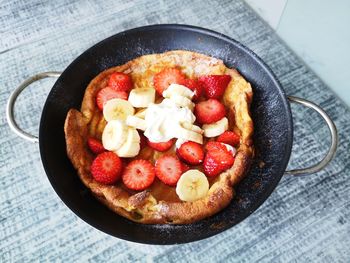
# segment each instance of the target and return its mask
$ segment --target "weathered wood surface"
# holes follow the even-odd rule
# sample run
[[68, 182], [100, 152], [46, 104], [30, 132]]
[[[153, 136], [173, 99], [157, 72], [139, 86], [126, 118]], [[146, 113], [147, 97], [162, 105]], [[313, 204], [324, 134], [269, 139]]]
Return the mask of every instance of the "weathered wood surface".
[[[350, 262], [350, 154], [349, 150], [350, 126], [350, 112], [338, 98], [311, 72], [300, 61], [249, 8], [239, 1], [195, 1], [190, 5], [184, 1], [96, 1], [35, 1], [15, 0], [11, 1], [0, 1], [0, 74], [1, 128], [0, 146], [1, 166], [0, 185], [0, 262], [52, 261], [63, 262], [96, 262], [149, 261], [204, 262], [208, 261], [253, 262]], [[110, 237], [91, 227], [75, 216], [60, 200], [51, 188], [41, 164], [37, 145], [33, 145], [15, 136], [6, 125], [5, 114], [5, 103], [11, 91], [25, 78], [35, 73], [50, 70], [62, 70], [83, 51], [104, 38], [126, 29], [154, 23], [183, 23], [206, 27], [226, 34], [242, 42], [261, 56], [271, 67], [279, 78], [288, 94], [310, 99], [321, 105], [337, 123], [340, 136], [339, 150], [336, 157], [327, 169], [311, 176], [299, 178], [285, 176], [269, 199], [251, 216], [236, 227], [209, 239], [184, 245], [164, 246], [152, 246], [135, 244]], [[329, 140], [327, 130], [316, 114], [300, 107], [292, 106], [295, 119], [295, 142], [290, 167], [306, 166], [320, 159], [328, 147]], [[32, 132], [36, 132], [43, 103], [53, 81], [45, 80], [24, 92], [17, 104], [17, 117], [21, 126]]]

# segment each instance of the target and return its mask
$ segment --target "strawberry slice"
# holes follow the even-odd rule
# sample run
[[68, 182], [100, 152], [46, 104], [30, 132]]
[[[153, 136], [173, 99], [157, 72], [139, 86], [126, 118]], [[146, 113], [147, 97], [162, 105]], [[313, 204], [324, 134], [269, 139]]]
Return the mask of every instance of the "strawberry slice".
[[130, 76], [124, 73], [119, 72], [115, 72], [110, 75], [108, 82], [108, 86], [117, 91], [129, 92], [132, 88], [133, 84], [131, 79]]
[[172, 186], [176, 185], [177, 182], [181, 176], [183, 172], [183, 168], [181, 163], [179, 159], [177, 157], [170, 155], [164, 155], [158, 159], [155, 166], [156, 176], [164, 183], [168, 185]]
[[240, 143], [240, 136], [236, 133], [232, 131], [226, 131], [220, 135], [217, 139], [218, 142], [222, 142], [223, 143], [228, 144], [235, 147], [236, 146]]
[[228, 85], [231, 80], [231, 76], [229, 75], [209, 75], [205, 76], [201, 76], [198, 80], [203, 87], [204, 91], [204, 95], [208, 98], [211, 98], [220, 99], [223, 95]]
[[152, 142], [147, 139], [147, 142], [148, 146], [158, 151], [163, 152], [169, 150], [173, 145], [175, 141], [176, 140], [172, 139], [166, 142], [161, 142], [155, 143], [157, 142]]
[[183, 83], [183, 85], [187, 87], [193, 91], [194, 91], [194, 95], [192, 99], [193, 101], [197, 101], [201, 96], [203, 92], [203, 88], [201, 84], [195, 80], [193, 79], [186, 79]]
[[153, 80], [155, 88], [159, 95], [162, 95], [164, 90], [168, 88], [170, 84], [181, 84], [185, 81], [185, 76], [179, 69], [175, 68], [166, 68], [161, 71], [155, 75]]
[[226, 113], [225, 107], [222, 103], [215, 99], [210, 99], [206, 101], [203, 101], [195, 105], [194, 114], [195, 112], [196, 119], [199, 123], [204, 124], [208, 124], [216, 122], [225, 117]]
[[230, 168], [233, 164], [235, 159], [231, 152], [227, 149], [225, 145], [219, 142], [210, 141], [212, 142], [208, 142], [205, 148], [207, 151], [207, 153], [205, 157], [203, 165], [204, 167], [204, 171], [207, 176], [216, 176], [220, 174], [222, 172]]
[[204, 158], [204, 151], [201, 145], [197, 143], [190, 141], [183, 143], [177, 151], [177, 152], [181, 159], [182, 159], [186, 162], [193, 165], [197, 165], [203, 162]]
[[126, 100], [128, 99], [128, 93], [124, 91], [117, 91], [109, 87], [107, 87], [102, 89], [101, 89], [98, 93], [96, 97], [96, 102], [99, 109], [102, 110], [105, 103], [109, 100], [116, 98], [118, 98]]
[[98, 154], [99, 154], [105, 151], [105, 150], [101, 142], [101, 141], [98, 140], [94, 138], [90, 137], [91, 138], [88, 138], [87, 142], [90, 149], [93, 153]]
[[122, 169], [122, 162], [121, 160], [115, 153], [111, 152], [103, 152], [96, 157], [92, 163], [91, 168], [90, 166], [91, 173], [93, 177], [97, 182], [105, 184], [114, 184], [120, 177]]
[[122, 177], [123, 182], [127, 188], [134, 190], [143, 190], [149, 187], [153, 182], [155, 178], [155, 171], [153, 165], [147, 160], [142, 159], [138, 159], [131, 162], [127, 165], [123, 172]]

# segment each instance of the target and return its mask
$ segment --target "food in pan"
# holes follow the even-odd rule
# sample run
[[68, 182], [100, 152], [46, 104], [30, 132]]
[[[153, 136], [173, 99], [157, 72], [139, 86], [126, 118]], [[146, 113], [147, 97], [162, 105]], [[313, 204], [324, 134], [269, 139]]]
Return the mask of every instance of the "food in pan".
[[132, 60], [122, 65], [105, 70], [92, 80], [86, 89], [80, 111], [71, 108], [67, 115], [64, 128], [68, 155], [81, 180], [101, 202], [120, 215], [137, 222], [148, 224], [183, 224], [192, 223], [213, 215], [226, 207], [234, 196], [234, 188], [247, 172], [254, 152], [252, 139], [253, 125], [249, 110], [253, 95], [251, 86], [236, 70], [226, 67], [221, 60], [190, 51], [178, 50], [157, 54], [145, 55]]

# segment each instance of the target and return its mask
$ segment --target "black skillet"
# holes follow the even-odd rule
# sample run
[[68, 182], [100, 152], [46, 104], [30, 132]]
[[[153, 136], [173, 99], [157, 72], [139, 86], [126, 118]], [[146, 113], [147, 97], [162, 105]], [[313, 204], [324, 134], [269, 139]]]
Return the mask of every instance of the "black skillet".
[[[12, 93], [8, 102], [7, 115], [9, 125], [18, 135], [33, 142], [39, 142], [42, 162], [50, 182], [61, 199], [75, 214], [94, 227], [116, 237], [135, 242], [151, 244], [173, 244], [195, 241], [215, 235], [237, 224], [251, 214], [268, 198], [284, 174], [304, 174], [318, 172], [333, 158], [337, 144], [337, 133], [334, 124], [323, 110], [311, 102], [296, 97], [287, 97], [283, 89], [270, 69], [257, 55], [238, 42], [222, 34], [205, 29], [186, 25], [153, 25], [125, 31], [103, 40], [83, 53], [68, 66], [62, 73], [54, 72], [41, 73], [27, 80]], [[257, 163], [262, 161], [266, 164], [260, 167], [254, 163], [246, 177], [237, 187], [237, 195], [227, 208], [211, 217], [189, 225], [145, 225], [132, 222], [114, 213], [99, 202], [80, 181], [66, 154], [66, 150], [63, 127], [67, 111], [71, 108], [79, 109], [85, 89], [90, 81], [103, 70], [123, 63], [142, 55], [180, 49], [195, 51], [224, 60], [226, 66], [235, 68], [252, 84], [254, 95], [251, 112], [255, 127], [254, 139], [257, 152]], [[292, 116], [289, 101], [300, 103], [319, 112], [326, 122], [331, 132], [332, 142], [328, 153], [321, 162], [309, 168], [285, 172], [290, 157], [293, 138], [293, 129]], [[59, 77], [48, 96], [42, 113], [38, 138], [23, 131], [18, 127], [13, 117], [14, 102], [21, 91], [32, 82], [45, 77]]]

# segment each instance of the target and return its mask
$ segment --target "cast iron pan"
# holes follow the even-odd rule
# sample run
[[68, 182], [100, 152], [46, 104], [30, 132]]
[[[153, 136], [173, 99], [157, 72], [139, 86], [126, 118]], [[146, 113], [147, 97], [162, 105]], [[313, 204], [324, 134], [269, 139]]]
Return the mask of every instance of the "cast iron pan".
[[[173, 244], [195, 241], [215, 235], [237, 224], [255, 211], [269, 196], [285, 173], [291, 152], [293, 137], [293, 127], [291, 111], [286, 94], [272, 72], [258, 56], [238, 42], [224, 35], [206, 29], [184, 25], [154, 25], [134, 29], [119, 33], [100, 42], [83, 53], [68, 66], [60, 75], [56, 72], [41, 73], [27, 80], [13, 92], [8, 103], [7, 117], [11, 128], [20, 136], [34, 142], [39, 141], [42, 162], [50, 182], [61, 199], [75, 214], [94, 227], [116, 237], [135, 242], [151, 244]], [[257, 152], [256, 162], [264, 161], [265, 165], [260, 168], [254, 163], [246, 177], [237, 188], [237, 195], [227, 208], [211, 217], [189, 225], [145, 225], [132, 222], [114, 213], [99, 202], [81, 182], [67, 156], [63, 128], [66, 115], [70, 108], [79, 109], [85, 89], [90, 81], [103, 70], [119, 65], [144, 54], [159, 53], [178, 49], [195, 51], [224, 60], [226, 66], [235, 68], [252, 84], [254, 95], [251, 112], [255, 127], [254, 139]], [[39, 139], [19, 129], [13, 118], [13, 105], [18, 94], [28, 85], [39, 78], [59, 76], [47, 98], [41, 117]], [[325, 112], [313, 103], [294, 97], [288, 97], [292, 101], [301, 103], [318, 111], [326, 121], [331, 131], [332, 143], [329, 152], [320, 163], [312, 167], [288, 172], [294, 174], [303, 174], [316, 172], [323, 168], [332, 158], [336, 149], [337, 141], [336, 128]]]

